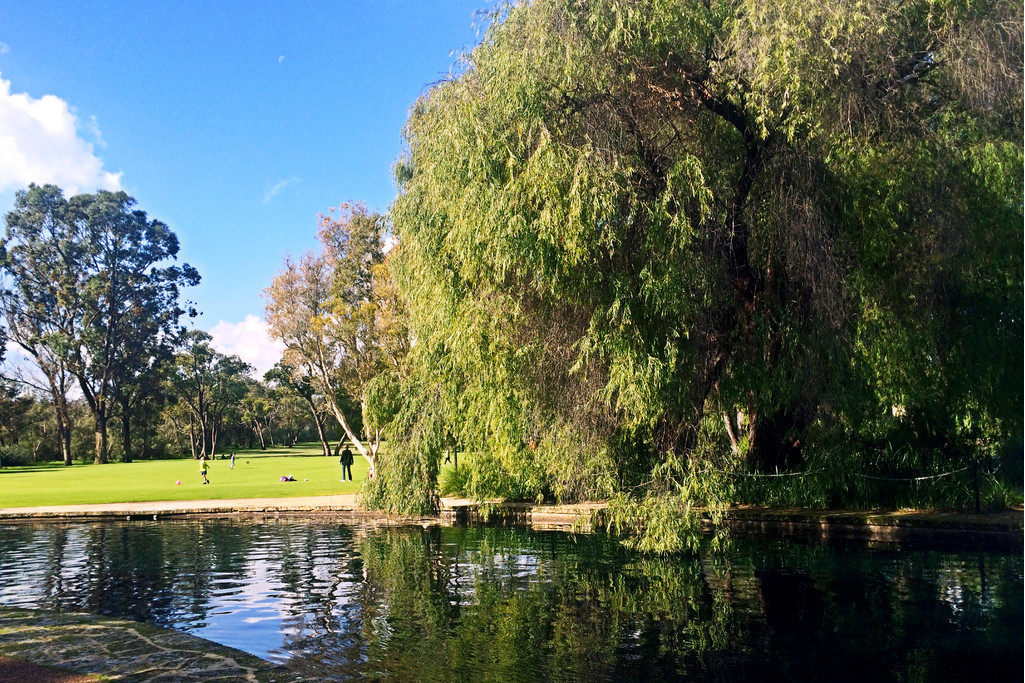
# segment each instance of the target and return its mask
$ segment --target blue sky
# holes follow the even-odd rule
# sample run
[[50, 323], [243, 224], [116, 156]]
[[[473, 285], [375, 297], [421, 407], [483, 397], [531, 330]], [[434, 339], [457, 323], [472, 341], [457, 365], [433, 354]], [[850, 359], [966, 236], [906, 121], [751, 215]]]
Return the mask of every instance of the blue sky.
[[390, 169], [402, 150], [401, 130], [411, 105], [427, 86], [457, 69], [458, 55], [478, 42], [482, 20], [475, 12], [492, 4], [485, 0], [341, 0], [317, 2], [65, 2], [0, 0], [0, 213], [12, 207], [14, 192], [31, 182], [59, 184], [70, 194], [103, 188], [126, 190], [150, 216], [168, 223], [181, 239], [180, 260], [198, 267], [204, 283], [184, 294], [204, 312], [196, 326], [212, 332], [219, 346], [265, 369], [274, 362], [262, 329], [262, 292], [281, 266], [284, 255], [314, 249], [317, 215], [347, 200], [363, 200], [373, 209], [386, 211], [396, 192]]

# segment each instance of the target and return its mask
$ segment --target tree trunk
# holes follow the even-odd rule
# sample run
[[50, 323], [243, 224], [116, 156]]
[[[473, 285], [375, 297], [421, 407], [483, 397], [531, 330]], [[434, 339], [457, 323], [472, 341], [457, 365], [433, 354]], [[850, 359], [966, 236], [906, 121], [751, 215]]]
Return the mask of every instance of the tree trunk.
[[94, 422], [95, 445], [94, 450], [94, 464], [106, 464], [108, 460], [107, 419], [107, 408], [105, 388], [105, 384], [101, 382], [101, 388], [95, 391], [86, 380], [84, 375], [75, 373], [80, 387], [92, 414]]
[[108, 461], [108, 447], [106, 421], [106, 417], [101, 414], [94, 415], [95, 427], [95, 447], [94, 464], [106, 464]]
[[322, 446], [323, 455], [327, 458], [330, 454], [331, 450], [324, 431], [323, 426], [319, 418], [315, 416], [316, 425], [319, 439]]
[[376, 472], [374, 455], [368, 452], [367, 448], [351, 429], [335, 397], [335, 386], [328, 375], [327, 366], [322, 357], [316, 365], [316, 370], [320, 377], [322, 393], [328, 406], [347, 437], [357, 449], [368, 461], [368, 478], [373, 478]]
[[376, 451], [370, 451], [359, 438], [355, 436], [336, 401], [329, 397], [328, 404], [337, 420], [348, 438], [368, 462], [368, 467], [367, 478], [372, 479], [376, 474]]
[[259, 439], [260, 445], [260, 449], [265, 452], [266, 446], [262, 427], [260, 424], [259, 420], [255, 419], [253, 421], [254, 429]]
[[811, 422], [813, 411], [805, 407], [799, 407], [794, 409], [780, 410], [769, 417], [750, 415], [751, 420], [749, 434], [748, 465], [755, 472], [770, 473], [794, 470], [803, 463], [803, 432]]
[[732, 420], [728, 413], [723, 412], [722, 417], [731, 445], [731, 451], [734, 455], [740, 452], [740, 446]]
[[195, 422], [190, 414], [189, 425], [189, 437], [191, 453], [193, 459], [197, 459], [196, 437]]
[[64, 380], [59, 380], [56, 375], [52, 375], [48, 373], [47, 376], [50, 386], [56, 420], [57, 435], [61, 454], [65, 466], [72, 466], [71, 433], [71, 422], [65, 393], [61, 389]]
[[129, 405], [129, 401], [123, 398], [121, 401], [121, 411], [123, 458], [123, 462], [127, 463], [132, 462], [132, 454]]
[[65, 467], [72, 465], [71, 430], [70, 418], [67, 413], [67, 409], [65, 405], [62, 410], [58, 408], [57, 427], [58, 439], [60, 443], [61, 453]]
[[206, 456], [210, 455], [209, 448], [208, 449], [209, 443], [208, 422], [204, 415], [200, 415], [199, 420], [199, 440], [200, 438], [199, 446], [200, 456]]
[[324, 457], [328, 457], [331, 453], [331, 448], [324, 431], [323, 424], [314, 402], [311, 397], [303, 396], [312, 415], [317, 429], [319, 439], [321, 443]]

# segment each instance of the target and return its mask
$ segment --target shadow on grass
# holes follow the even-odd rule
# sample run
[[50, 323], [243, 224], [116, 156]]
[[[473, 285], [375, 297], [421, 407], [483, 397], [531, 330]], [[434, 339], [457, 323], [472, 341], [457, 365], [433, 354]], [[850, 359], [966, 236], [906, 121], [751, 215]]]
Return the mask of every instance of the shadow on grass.
[[[282, 456], [295, 457], [318, 457], [323, 458], [338, 457], [334, 454], [335, 442], [331, 446], [331, 451], [328, 456], [324, 456], [321, 444], [317, 442], [295, 444], [294, 446], [270, 446], [263, 450], [256, 448], [235, 450], [236, 459], [244, 457], [278, 457]], [[217, 460], [230, 457], [231, 450], [224, 453], [219, 452], [215, 455]], [[355, 456], [360, 456], [357, 450], [349, 445]]]
[[66, 466], [61, 462], [54, 462], [52, 463], [39, 463], [31, 465], [5, 465], [0, 468], [0, 474], [13, 473], [26, 473], [64, 469]]

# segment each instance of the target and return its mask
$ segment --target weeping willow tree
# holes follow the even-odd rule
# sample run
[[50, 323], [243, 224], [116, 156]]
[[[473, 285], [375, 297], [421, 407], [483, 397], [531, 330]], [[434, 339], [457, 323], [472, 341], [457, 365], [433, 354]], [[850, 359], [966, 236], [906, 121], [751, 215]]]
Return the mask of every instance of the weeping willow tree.
[[466, 486], [469, 495], [613, 499], [612, 523], [643, 547], [672, 551], [687, 542], [699, 504], [719, 514], [728, 498], [730, 470], [765, 472], [805, 467], [811, 458], [843, 458], [836, 444], [929, 440], [962, 458], [1020, 432], [1022, 408], [1022, 7], [1015, 2], [858, 1], [536, 0], [502, 7], [458, 74], [432, 88], [415, 104], [406, 128], [407, 151], [396, 167], [400, 188], [391, 216], [403, 250], [393, 265], [417, 335], [394, 444], [369, 501], [407, 511], [430, 510], [440, 452], [451, 441], [474, 453]]

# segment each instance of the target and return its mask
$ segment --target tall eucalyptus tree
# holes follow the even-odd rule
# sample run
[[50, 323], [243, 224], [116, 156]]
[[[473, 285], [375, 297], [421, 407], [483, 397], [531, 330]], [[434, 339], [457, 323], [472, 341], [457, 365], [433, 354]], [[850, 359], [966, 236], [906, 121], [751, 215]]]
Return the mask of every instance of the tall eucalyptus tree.
[[[298, 260], [287, 259], [283, 268], [263, 294], [267, 302], [265, 312], [271, 335], [286, 344], [285, 361], [295, 368], [304, 369], [347, 437], [368, 461], [368, 478], [375, 477], [377, 457], [384, 433], [383, 426], [370, 431], [367, 422], [369, 391], [375, 379], [384, 372], [393, 371], [404, 347], [394, 339], [395, 323], [383, 312], [388, 308], [386, 295], [375, 294], [375, 280], [381, 282], [380, 266], [384, 259], [385, 218], [361, 204], [344, 204], [337, 213], [321, 217], [318, 237], [322, 245], [321, 253], [307, 253]], [[360, 409], [357, 415], [346, 415], [346, 403]], [[358, 419], [365, 432], [355, 428]]]
[[[132, 375], [141, 371], [174, 340], [176, 323], [184, 311], [178, 305], [179, 287], [199, 284], [199, 276], [193, 267], [164, 265], [177, 258], [179, 240], [165, 223], [147, 218], [146, 212], [133, 209], [135, 201], [124, 192], [100, 191], [94, 194], [80, 194], [66, 200], [58, 187], [33, 185], [17, 194], [14, 210], [8, 214], [2, 268], [11, 286], [4, 291], [9, 327], [29, 342], [25, 347], [40, 345], [75, 377], [95, 422], [95, 463], [104, 463], [108, 457], [108, 423], [118, 384], [127, 391]], [[43, 355], [35, 355], [38, 364]]]
[[[72, 421], [67, 399], [74, 378], [69, 369], [64, 340], [68, 331], [73, 329], [76, 312], [74, 293], [77, 289], [77, 277], [74, 271], [79, 249], [72, 227], [65, 218], [66, 202], [60, 190], [53, 186], [33, 187], [16, 195], [15, 210], [6, 215], [7, 235], [0, 251], [0, 268], [3, 275], [3, 287], [0, 291], [0, 308], [7, 338], [28, 355], [45, 379], [45, 388], [51, 396], [56, 420], [57, 441], [65, 465], [72, 465], [71, 436]], [[23, 383], [32, 381], [22, 377]]]
[[216, 453], [218, 436], [227, 412], [240, 405], [248, 393], [253, 368], [236, 356], [221, 354], [210, 345], [212, 338], [208, 333], [198, 330], [191, 330], [183, 336], [180, 350], [175, 359], [175, 369], [170, 378], [167, 389], [177, 402], [185, 406], [189, 416], [189, 432], [193, 457], [204, 455], [210, 457]]

